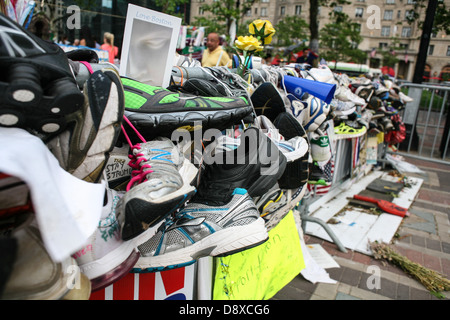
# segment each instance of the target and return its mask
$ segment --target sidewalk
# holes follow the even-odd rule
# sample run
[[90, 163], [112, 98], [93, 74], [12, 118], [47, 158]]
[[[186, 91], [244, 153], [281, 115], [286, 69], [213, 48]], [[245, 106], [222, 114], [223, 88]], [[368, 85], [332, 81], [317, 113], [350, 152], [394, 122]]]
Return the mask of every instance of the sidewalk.
[[[350, 250], [346, 253], [341, 252], [335, 244], [310, 235], [304, 234], [306, 244], [319, 243], [341, 267], [326, 269], [331, 279], [336, 280], [337, 284], [318, 283], [314, 284], [299, 275], [273, 297], [274, 300], [440, 300], [428, 292], [422, 284], [408, 275], [398, 267], [376, 260], [370, 256]], [[409, 210], [411, 215], [403, 219], [392, 246], [396, 251], [413, 261], [443, 274], [449, 280], [450, 278], [450, 166], [406, 157], [406, 161], [417, 166], [427, 174], [418, 176], [424, 180], [422, 186]], [[381, 271], [380, 289], [370, 289], [367, 280], [373, 274], [367, 270], [369, 266], [378, 266]], [[450, 292], [444, 292], [445, 300], [450, 300]]]

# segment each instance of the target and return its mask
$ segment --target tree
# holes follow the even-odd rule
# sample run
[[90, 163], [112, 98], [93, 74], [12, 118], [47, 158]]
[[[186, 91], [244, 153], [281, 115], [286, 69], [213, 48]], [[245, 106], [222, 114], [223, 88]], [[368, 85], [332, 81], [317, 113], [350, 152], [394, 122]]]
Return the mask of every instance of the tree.
[[298, 44], [304, 42], [302, 41], [308, 37], [306, 32], [308, 25], [306, 21], [298, 16], [286, 16], [284, 19], [279, 21], [275, 28], [279, 46], [289, 46], [294, 44]]
[[184, 19], [183, 14], [180, 14], [180, 6], [191, 3], [190, 2], [190, 0], [155, 0], [156, 5], [160, 8], [160, 11], [166, 14], [177, 16]]
[[203, 17], [196, 19], [196, 24], [208, 27], [208, 32], [218, 32], [221, 34], [229, 35], [231, 25], [234, 20], [238, 29], [241, 22], [246, 12], [251, 9], [252, 5], [259, 0], [246, 0], [242, 1], [243, 3], [239, 0], [222, 0], [220, 1], [213, 1], [211, 5], [206, 4], [201, 6], [202, 10], [205, 12], [210, 12], [214, 15], [214, 19], [208, 19]]
[[309, 0], [310, 4], [309, 13], [310, 19], [309, 23], [310, 39], [310, 49], [318, 54], [319, 48], [319, 39], [320, 35], [318, 18], [319, 16], [319, 7], [326, 7], [328, 6], [333, 8], [339, 5], [345, 4], [349, 4], [350, 2], [343, 0], [333, 0], [335, 1], [327, 0]]
[[362, 38], [360, 34], [360, 28], [359, 24], [351, 22], [347, 14], [339, 11], [333, 10], [330, 15], [332, 22], [324, 26], [320, 32], [320, 46], [324, 50], [320, 55], [326, 60], [336, 62], [336, 67], [338, 61], [348, 62], [351, 61], [360, 63], [366, 59], [366, 55], [362, 50], [358, 49], [358, 45], [362, 42]]

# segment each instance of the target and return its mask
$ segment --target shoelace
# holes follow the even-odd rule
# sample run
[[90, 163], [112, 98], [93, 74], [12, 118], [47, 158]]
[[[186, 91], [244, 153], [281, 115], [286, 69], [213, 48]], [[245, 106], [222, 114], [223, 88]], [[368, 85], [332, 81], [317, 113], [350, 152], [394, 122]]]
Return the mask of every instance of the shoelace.
[[[132, 177], [126, 187], [126, 191], [129, 191], [133, 186], [141, 183], [147, 180], [147, 174], [152, 173], [153, 171], [150, 164], [141, 164], [144, 160], [144, 162], [148, 160], [142, 152], [138, 152], [141, 150], [141, 143], [132, 144], [130, 139], [123, 125], [121, 125], [122, 131], [124, 134], [126, 139], [132, 150], [132, 154], [128, 155], [130, 160], [128, 164], [133, 170], [131, 174]], [[145, 139], [132, 124], [124, 114], [123, 118], [128, 124], [136, 133], [143, 143], [147, 142]]]

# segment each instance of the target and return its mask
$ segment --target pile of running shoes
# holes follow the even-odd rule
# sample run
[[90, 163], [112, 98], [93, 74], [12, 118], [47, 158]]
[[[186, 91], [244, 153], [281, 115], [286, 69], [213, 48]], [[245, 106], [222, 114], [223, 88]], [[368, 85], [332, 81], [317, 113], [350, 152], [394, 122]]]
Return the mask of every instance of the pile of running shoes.
[[[268, 240], [270, 230], [301, 202], [310, 184], [330, 185], [333, 171], [325, 170], [333, 160], [331, 144], [336, 135], [348, 138], [363, 134], [368, 130], [389, 130], [388, 118], [407, 101], [392, 83], [353, 79], [332, 73], [327, 67], [312, 68], [306, 64], [282, 67], [264, 66], [241, 77], [234, 70], [223, 67], [203, 68], [193, 61], [182, 59], [173, 67], [170, 86], [166, 88], [153, 86], [119, 74], [116, 66], [100, 62], [94, 51], [81, 49], [65, 53], [58, 46], [36, 37], [1, 14], [0, 29], [5, 36], [0, 41], [0, 137], [20, 132], [44, 145], [61, 168], [77, 179], [104, 186], [103, 205], [97, 226], [84, 245], [59, 262], [52, 259], [44, 240], [49, 238], [36, 223], [36, 205], [40, 202], [24, 180], [6, 170], [0, 173], [0, 211], [2, 270], [0, 281], [0, 298], [8, 299], [87, 299], [91, 292], [105, 288], [131, 272], [154, 272], [190, 265], [200, 258], [224, 256], [252, 248]], [[330, 105], [307, 93], [299, 98], [283, 89], [282, 80], [287, 75], [336, 84], [338, 88]], [[67, 286], [67, 267], [76, 266], [81, 272], [78, 282], [86, 289], [76, 295]], [[1, 150], [6, 156], [17, 157], [17, 150]]]

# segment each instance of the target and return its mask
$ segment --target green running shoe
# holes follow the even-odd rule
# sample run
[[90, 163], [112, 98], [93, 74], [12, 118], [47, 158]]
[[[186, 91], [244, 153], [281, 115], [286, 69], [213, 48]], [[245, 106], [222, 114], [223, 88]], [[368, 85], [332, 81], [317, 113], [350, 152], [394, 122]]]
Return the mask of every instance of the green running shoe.
[[222, 130], [240, 122], [240, 121], [248, 117], [251, 122], [253, 109], [249, 101], [244, 97], [205, 97], [173, 92], [166, 89], [145, 84], [129, 78], [122, 77], [122, 82], [125, 93], [125, 115], [146, 139], [148, 139], [160, 136], [170, 137], [173, 131], [180, 128], [190, 131], [200, 129], [205, 130], [209, 128], [214, 128]]

